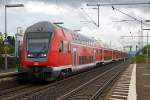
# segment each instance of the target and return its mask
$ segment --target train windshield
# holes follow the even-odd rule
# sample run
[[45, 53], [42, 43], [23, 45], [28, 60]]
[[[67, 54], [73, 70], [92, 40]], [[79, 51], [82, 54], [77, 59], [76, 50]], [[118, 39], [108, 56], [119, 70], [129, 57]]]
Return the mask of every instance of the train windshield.
[[33, 58], [38, 57], [36, 58], [41, 57], [47, 57], [47, 54], [48, 50], [51, 37], [52, 33], [42, 33], [38, 32], [40, 33], [28, 33], [27, 36], [27, 57], [29, 58]]

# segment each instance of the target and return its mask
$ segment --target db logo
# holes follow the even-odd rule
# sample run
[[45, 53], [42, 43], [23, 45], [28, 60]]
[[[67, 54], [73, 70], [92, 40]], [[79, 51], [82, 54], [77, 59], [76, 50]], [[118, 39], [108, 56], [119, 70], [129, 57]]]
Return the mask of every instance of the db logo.
[[34, 65], [39, 65], [39, 63], [38, 62], [34, 62]]

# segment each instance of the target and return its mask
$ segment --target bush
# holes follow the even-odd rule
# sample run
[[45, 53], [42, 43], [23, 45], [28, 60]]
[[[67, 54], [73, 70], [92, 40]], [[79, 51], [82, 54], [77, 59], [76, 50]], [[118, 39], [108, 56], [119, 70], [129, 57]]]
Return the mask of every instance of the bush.
[[[132, 62], [141, 63], [147, 63], [147, 57], [146, 55], [138, 55], [132, 58]], [[149, 56], [149, 61], [148, 62], [150, 62], [150, 58]]]
[[[8, 64], [8, 68], [15, 68], [17, 64], [17, 61], [15, 57], [7, 57]], [[5, 67], [5, 57], [0, 56], [0, 69], [4, 69]]]

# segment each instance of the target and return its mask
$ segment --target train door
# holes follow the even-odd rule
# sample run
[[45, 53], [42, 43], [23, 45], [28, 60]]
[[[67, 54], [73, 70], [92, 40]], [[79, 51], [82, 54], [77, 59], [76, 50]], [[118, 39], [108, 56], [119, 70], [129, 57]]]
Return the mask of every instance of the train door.
[[101, 47], [100, 52], [100, 59], [102, 62], [103, 58], [103, 52]]
[[104, 63], [104, 48], [102, 48], [102, 60]]
[[114, 53], [113, 55], [113, 49], [111, 52], [112, 56], [112, 60], [114, 60], [114, 55], [113, 57]]
[[76, 65], [76, 55], [77, 57], [76, 52], [76, 48], [73, 48], [73, 65]]
[[94, 50], [94, 56], [93, 54], [94, 58], [93, 56], [93, 61], [96, 62], [96, 50]]

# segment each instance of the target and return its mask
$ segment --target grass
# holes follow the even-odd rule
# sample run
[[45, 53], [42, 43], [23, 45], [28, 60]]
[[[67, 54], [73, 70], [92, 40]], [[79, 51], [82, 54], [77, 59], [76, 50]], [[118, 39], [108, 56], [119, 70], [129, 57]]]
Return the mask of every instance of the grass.
[[[132, 62], [135, 62], [140, 64], [143, 63], [147, 63], [147, 56], [145, 55], [138, 55], [132, 58], [131, 59]], [[149, 64], [150, 62], [150, 57], [149, 55], [148, 62]]]
[[[144, 46], [143, 49], [139, 50], [136, 54], [136, 56], [131, 58], [131, 61], [134, 62], [138, 63], [139, 64], [146, 63], [150, 63], [150, 45], [146, 46]], [[147, 51], [148, 50], [148, 55], [149, 53], [148, 61], [147, 58]], [[147, 48], [148, 48], [149, 49], [147, 49]]]

